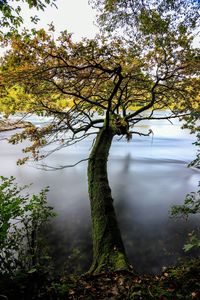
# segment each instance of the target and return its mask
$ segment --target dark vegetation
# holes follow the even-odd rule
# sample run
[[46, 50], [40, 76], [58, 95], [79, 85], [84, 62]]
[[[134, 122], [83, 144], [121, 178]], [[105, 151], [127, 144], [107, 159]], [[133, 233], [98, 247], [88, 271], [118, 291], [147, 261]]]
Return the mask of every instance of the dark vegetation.
[[[38, 195], [29, 196], [25, 191], [25, 187], [20, 187], [15, 183], [14, 178], [7, 178], [1, 177], [2, 182], [0, 188], [0, 206], [1, 210], [0, 227], [0, 242], [1, 246], [0, 261], [0, 268], [1, 272], [0, 279], [0, 299], [20, 299], [24, 300], [33, 299], [148, 299], [199, 299], [200, 295], [200, 262], [199, 258], [193, 258], [180, 262], [178, 266], [174, 267], [166, 268], [158, 275], [140, 275], [133, 267], [128, 271], [100, 272], [96, 275], [87, 274], [83, 275], [71, 275], [73, 274], [83, 272], [84, 265], [87, 261], [87, 257], [77, 250], [71, 253], [71, 259], [66, 259], [66, 263], [62, 270], [56, 267], [51, 250], [48, 246], [49, 242], [46, 238], [46, 234], [50, 229], [50, 220], [56, 216], [46, 202], [46, 196], [47, 188]], [[180, 215], [187, 218], [192, 214], [199, 212], [199, 193], [192, 193], [187, 196], [184, 206], [173, 206], [172, 215]], [[198, 248], [199, 244], [196, 243], [196, 238], [195, 243], [190, 239], [190, 246], [185, 245], [185, 250], [188, 251], [192, 248]]]
[[69, 299], [125, 299], [146, 299], [170, 300], [181, 299], [200, 299], [200, 263], [199, 259], [193, 259], [178, 266], [166, 269], [162, 274], [155, 276], [151, 275], [138, 275], [134, 272], [122, 271], [118, 271], [110, 273], [101, 273], [97, 275], [90, 276], [84, 275], [79, 277], [74, 275], [63, 274], [54, 278], [45, 272], [37, 271], [33, 273], [18, 273], [12, 278], [0, 275], [0, 286], [2, 295], [0, 295], [1, 299], [21, 300], [36, 299], [52, 300], [56, 299], [60, 300]]

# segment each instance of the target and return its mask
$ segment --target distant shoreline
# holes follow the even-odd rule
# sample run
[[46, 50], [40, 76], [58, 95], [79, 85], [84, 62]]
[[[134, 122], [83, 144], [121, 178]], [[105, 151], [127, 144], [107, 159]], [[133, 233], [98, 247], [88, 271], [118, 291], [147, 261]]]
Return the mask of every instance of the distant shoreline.
[[5, 131], [9, 131], [23, 128], [27, 127], [31, 125], [31, 123], [26, 121], [18, 120], [13, 121], [4, 119], [5, 120], [0, 120], [0, 132]]

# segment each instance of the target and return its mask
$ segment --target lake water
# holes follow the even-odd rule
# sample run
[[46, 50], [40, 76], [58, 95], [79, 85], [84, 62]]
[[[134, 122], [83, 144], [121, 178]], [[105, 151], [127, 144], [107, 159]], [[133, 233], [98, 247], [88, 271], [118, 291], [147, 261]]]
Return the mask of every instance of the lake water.
[[[182, 130], [179, 120], [173, 120], [173, 125], [165, 120], [144, 122], [134, 130], [146, 132], [152, 128], [154, 136], [147, 137], [135, 135], [129, 143], [122, 139], [115, 138], [110, 153], [108, 166], [109, 176], [119, 222], [127, 253], [131, 262], [137, 271], [141, 273], [158, 273], [165, 267], [176, 262], [184, 255], [182, 248], [187, 238], [188, 233], [195, 229], [198, 221], [196, 217], [186, 222], [182, 220], [172, 220], [169, 213], [172, 204], [182, 204], [187, 193], [197, 190], [200, 173], [198, 169], [186, 167], [188, 163], [195, 158], [196, 149], [191, 143], [196, 139], [186, 130]], [[87, 163], [83, 162], [75, 167], [54, 171], [45, 171], [36, 168], [34, 164], [22, 166], [16, 166], [16, 160], [22, 156], [22, 145], [12, 146], [1, 140], [0, 147], [0, 162], [1, 170], [0, 175], [7, 176], [14, 175], [20, 184], [34, 183], [29, 190], [36, 192], [47, 185], [51, 188], [47, 199], [55, 208], [58, 214], [48, 232], [48, 238], [51, 244], [52, 252], [58, 269], [64, 265], [69, 271], [86, 270], [91, 258], [91, 235], [89, 202], [87, 191]], [[65, 148], [49, 157], [47, 163], [53, 166], [71, 164], [88, 157], [93, 139], [88, 139], [69, 148]], [[9, 132], [0, 133], [0, 139], [9, 136]], [[42, 121], [33, 117], [32, 121], [38, 124]]]

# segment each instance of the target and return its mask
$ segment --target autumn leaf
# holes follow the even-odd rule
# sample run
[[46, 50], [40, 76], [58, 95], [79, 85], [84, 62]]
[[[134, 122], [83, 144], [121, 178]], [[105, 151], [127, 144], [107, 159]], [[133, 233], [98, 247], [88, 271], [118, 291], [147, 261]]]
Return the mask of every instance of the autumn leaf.
[[191, 293], [192, 299], [197, 298], [197, 293], [195, 292], [193, 292]]

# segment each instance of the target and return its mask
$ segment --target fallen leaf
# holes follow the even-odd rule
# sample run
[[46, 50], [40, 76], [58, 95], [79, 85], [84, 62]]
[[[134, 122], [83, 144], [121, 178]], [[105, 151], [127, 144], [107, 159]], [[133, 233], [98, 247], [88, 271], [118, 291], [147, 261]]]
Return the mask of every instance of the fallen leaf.
[[133, 281], [135, 283], [141, 283], [141, 279], [139, 278], [134, 278]]
[[197, 293], [196, 292], [192, 292], [191, 294], [192, 298], [193, 299], [197, 297]]
[[85, 285], [86, 290], [87, 289], [90, 289], [92, 287], [90, 286], [92, 285], [89, 284]]
[[119, 276], [118, 283], [120, 286], [123, 285], [124, 285], [124, 278], [120, 277]]
[[75, 291], [74, 290], [70, 290], [69, 293], [70, 295], [74, 295], [75, 293]]
[[172, 292], [176, 289], [171, 287], [170, 287], [166, 290], [169, 292]]

